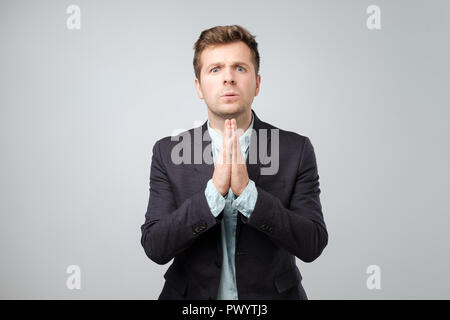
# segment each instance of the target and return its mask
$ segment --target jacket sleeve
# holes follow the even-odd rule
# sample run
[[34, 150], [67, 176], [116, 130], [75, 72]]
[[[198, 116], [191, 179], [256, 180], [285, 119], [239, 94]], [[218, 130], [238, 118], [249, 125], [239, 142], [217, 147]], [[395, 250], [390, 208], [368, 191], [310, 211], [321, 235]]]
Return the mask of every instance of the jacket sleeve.
[[328, 235], [323, 217], [320, 199], [319, 177], [315, 155], [313, 147], [308, 137], [305, 137], [303, 149], [297, 172], [296, 180], [292, 197], [288, 208], [285, 207], [277, 197], [257, 186], [258, 196], [254, 210], [249, 220], [241, 214], [241, 220], [251, 226], [263, 232], [268, 236], [276, 243], [300, 259], [305, 262], [312, 262], [319, 256], [328, 243]]
[[145, 222], [141, 227], [141, 242], [146, 254], [150, 259], [159, 264], [165, 264], [181, 252], [189, 248], [199, 235], [217, 224], [221, 216], [216, 218], [211, 213], [205, 195], [206, 186], [193, 195], [176, 208], [174, 199], [163, 158], [161, 154], [161, 140], [154, 144], [150, 174], [150, 189], [148, 206], [145, 216]]

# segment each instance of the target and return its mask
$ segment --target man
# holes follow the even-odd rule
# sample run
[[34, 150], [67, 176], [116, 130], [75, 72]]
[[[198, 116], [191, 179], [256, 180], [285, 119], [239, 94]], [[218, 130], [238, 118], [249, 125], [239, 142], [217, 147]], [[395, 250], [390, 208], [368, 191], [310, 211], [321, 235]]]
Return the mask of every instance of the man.
[[[255, 38], [244, 28], [235, 25], [215, 27], [202, 32], [194, 47], [195, 84], [199, 98], [204, 99], [208, 110], [208, 119], [201, 127], [189, 130], [176, 137], [165, 137], [154, 144], [150, 178], [150, 195], [142, 231], [141, 243], [148, 257], [158, 264], [165, 264], [175, 258], [163, 277], [167, 280], [158, 299], [308, 299], [301, 282], [302, 278], [295, 261], [295, 256], [305, 262], [311, 262], [319, 256], [327, 244], [328, 236], [320, 202], [319, 178], [314, 150], [308, 137], [282, 130], [260, 120], [250, 106], [260, 90], [259, 55]], [[177, 158], [180, 136], [186, 141], [182, 150], [184, 162], [180, 163]], [[275, 170], [271, 170], [263, 150], [270, 151]], [[205, 160], [212, 154], [214, 164]], [[257, 161], [249, 161], [255, 153]], [[198, 154], [203, 160], [198, 164]]]

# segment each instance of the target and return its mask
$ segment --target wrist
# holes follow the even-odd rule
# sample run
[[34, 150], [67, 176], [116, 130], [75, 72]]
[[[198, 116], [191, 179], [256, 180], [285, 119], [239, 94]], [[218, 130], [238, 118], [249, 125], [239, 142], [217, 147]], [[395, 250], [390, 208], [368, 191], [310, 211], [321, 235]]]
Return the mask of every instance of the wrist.
[[218, 192], [224, 197], [228, 192], [229, 187], [228, 189], [225, 187], [220, 187], [214, 180], [213, 178], [212, 180], [213, 184]]
[[241, 190], [237, 190], [237, 194], [236, 192], [235, 194], [237, 197], [241, 195], [245, 190], [249, 183], [250, 179], [248, 178], [247, 180], [240, 189]]

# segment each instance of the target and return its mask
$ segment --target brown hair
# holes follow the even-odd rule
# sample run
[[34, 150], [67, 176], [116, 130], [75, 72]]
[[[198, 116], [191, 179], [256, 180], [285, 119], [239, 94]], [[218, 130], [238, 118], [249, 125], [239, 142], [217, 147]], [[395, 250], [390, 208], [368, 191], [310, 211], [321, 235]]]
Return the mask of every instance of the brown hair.
[[193, 62], [195, 75], [200, 81], [201, 62], [200, 60], [201, 54], [206, 47], [222, 44], [226, 44], [235, 42], [242, 41], [249, 47], [252, 53], [253, 62], [255, 70], [255, 75], [257, 75], [259, 71], [260, 59], [259, 53], [257, 48], [258, 44], [255, 40], [255, 36], [251, 34], [244, 28], [238, 25], [233, 25], [229, 26], [218, 26], [202, 31], [198, 40], [195, 42], [194, 47], [195, 52]]

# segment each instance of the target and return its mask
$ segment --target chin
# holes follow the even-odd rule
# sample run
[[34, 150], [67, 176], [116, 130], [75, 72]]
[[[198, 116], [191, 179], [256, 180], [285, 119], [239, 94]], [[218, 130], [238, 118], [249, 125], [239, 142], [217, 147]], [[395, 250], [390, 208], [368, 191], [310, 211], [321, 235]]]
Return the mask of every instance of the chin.
[[238, 105], [228, 104], [224, 105], [222, 105], [217, 107], [216, 110], [217, 113], [223, 115], [235, 115], [240, 114], [246, 110], [246, 108], [242, 106]]

